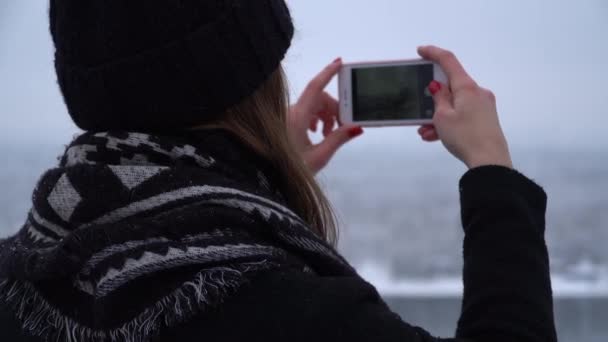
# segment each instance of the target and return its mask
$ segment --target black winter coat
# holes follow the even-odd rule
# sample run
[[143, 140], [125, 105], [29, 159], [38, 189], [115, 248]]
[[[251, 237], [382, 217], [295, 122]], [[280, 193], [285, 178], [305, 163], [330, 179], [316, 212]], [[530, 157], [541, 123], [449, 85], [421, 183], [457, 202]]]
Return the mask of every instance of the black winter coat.
[[[222, 305], [182, 325], [163, 332], [157, 341], [289, 341], [293, 342], [338, 341], [412, 342], [417, 341], [510, 341], [556, 341], [547, 250], [544, 238], [546, 201], [546, 195], [541, 188], [517, 172], [500, 167], [483, 167], [468, 172], [460, 182], [462, 220], [465, 232], [464, 249], [464, 295], [461, 315], [454, 339], [436, 339], [422, 329], [409, 325], [387, 307], [372, 285], [357, 279], [342, 277], [322, 277], [294, 271], [273, 271], [259, 276]], [[0, 342], [39, 341], [26, 335], [12, 315], [0, 310]]]

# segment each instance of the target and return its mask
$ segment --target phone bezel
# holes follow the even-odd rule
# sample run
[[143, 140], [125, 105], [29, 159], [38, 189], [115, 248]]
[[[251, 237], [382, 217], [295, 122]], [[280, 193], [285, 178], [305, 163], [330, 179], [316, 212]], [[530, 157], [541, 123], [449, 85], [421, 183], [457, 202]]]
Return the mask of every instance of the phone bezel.
[[338, 81], [339, 95], [340, 118], [342, 123], [356, 124], [367, 127], [390, 126], [404, 126], [423, 125], [432, 123], [432, 119], [409, 119], [391, 120], [369, 121], [354, 121], [353, 116], [352, 89], [352, 69], [389, 66], [420, 65], [433, 65], [433, 79], [447, 85], [447, 77], [439, 65], [430, 61], [422, 59], [409, 59], [407, 60], [377, 61], [373, 62], [368, 62], [348, 63], [343, 65], [339, 73]]

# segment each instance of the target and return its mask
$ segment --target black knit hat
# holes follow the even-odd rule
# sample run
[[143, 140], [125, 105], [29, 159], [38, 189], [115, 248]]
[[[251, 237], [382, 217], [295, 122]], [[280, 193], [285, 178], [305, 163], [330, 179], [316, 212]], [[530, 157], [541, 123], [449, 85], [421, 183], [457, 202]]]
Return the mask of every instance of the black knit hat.
[[290, 45], [294, 30], [288, 9], [283, 0], [50, 0], [50, 17], [51, 31], [56, 48], [55, 64], [59, 83], [70, 114], [79, 128], [96, 131], [117, 129], [126, 130], [152, 130], [181, 129], [213, 120], [226, 110], [253, 93], [278, 67]]

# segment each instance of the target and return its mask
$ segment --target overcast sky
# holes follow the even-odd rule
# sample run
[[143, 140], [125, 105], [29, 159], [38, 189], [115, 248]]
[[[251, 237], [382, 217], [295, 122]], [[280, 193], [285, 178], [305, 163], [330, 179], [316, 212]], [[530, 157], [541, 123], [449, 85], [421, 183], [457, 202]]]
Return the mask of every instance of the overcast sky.
[[[446, 1], [368, 0], [288, 0], [297, 28], [294, 44], [286, 60], [293, 93], [297, 94], [320, 68], [339, 56], [347, 61], [390, 59], [415, 57], [416, 45], [431, 43], [452, 49], [479, 83], [495, 91], [498, 97], [501, 117], [508, 137], [516, 145], [598, 146], [608, 148], [608, 98], [606, 87], [608, 76], [608, 0], [521, 0], [499, 1], [475, 0]], [[0, 0], [0, 140], [15, 142], [27, 141], [42, 142], [66, 141], [76, 130], [70, 121], [57, 88], [52, 63], [52, 47], [48, 31], [47, 0]], [[381, 143], [396, 140], [414, 141], [414, 129], [372, 129], [359, 143]]]

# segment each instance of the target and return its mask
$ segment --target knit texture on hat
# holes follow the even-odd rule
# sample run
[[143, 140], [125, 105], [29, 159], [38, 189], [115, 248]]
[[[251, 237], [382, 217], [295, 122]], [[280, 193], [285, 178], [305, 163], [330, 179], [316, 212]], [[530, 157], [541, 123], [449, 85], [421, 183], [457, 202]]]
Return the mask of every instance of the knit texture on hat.
[[76, 124], [82, 129], [96, 131], [115, 129], [150, 131], [186, 128], [214, 120], [228, 109], [252, 94], [278, 67], [290, 45], [294, 30], [289, 11], [283, 0], [205, 0], [131, 0], [127, 1], [111, 0], [51, 0], [50, 9], [51, 31], [56, 48], [55, 64], [60, 87], [70, 114]]

